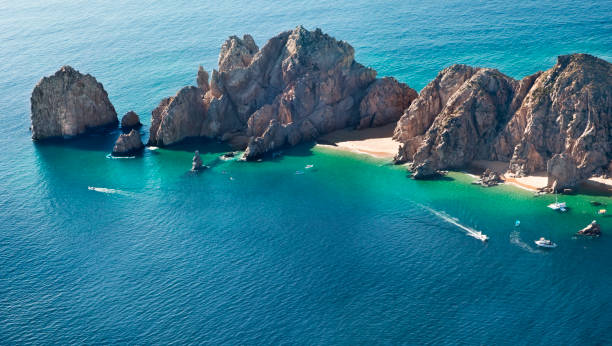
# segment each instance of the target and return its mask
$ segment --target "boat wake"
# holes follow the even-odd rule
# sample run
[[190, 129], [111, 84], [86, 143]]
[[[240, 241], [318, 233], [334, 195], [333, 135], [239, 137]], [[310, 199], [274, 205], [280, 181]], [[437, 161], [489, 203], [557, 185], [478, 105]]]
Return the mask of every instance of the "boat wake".
[[102, 193], [111, 194], [116, 194], [120, 195], [129, 196], [130, 194], [131, 193], [121, 190], [114, 189], [108, 188], [98, 187], [88, 186], [88, 190], [94, 191]]
[[537, 251], [539, 250], [533, 248], [521, 240], [520, 236], [520, 232], [517, 230], [510, 232], [510, 243], [515, 245], [520, 248], [528, 252], [533, 253], [538, 253], [541, 251]]
[[479, 231], [472, 228], [459, 223], [459, 220], [443, 212], [437, 211], [428, 207], [421, 205], [422, 207], [443, 220], [465, 231], [467, 235], [475, 238], [484, 242], [488, 240], [488, 236]]
[[106, 158], [111, 159], [133, 159], [136, 157], [134, 156], [125, 156], [127, 157], [113, 156], [112, 154], [108, 154], [106, 157]]

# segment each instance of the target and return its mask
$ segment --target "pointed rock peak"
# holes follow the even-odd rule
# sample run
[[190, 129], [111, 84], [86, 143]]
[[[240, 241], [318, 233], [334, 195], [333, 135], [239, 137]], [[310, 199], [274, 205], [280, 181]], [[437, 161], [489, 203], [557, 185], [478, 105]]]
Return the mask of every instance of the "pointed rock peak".
[[58, 72], [69, 73], [73, 73], [77, 72], [78, 74], [78, 71], [69, 65], [63, 65]]
[[219, 56], [219, 71], [228, 71], [235, 68], [243, 68], [249, 66], [253, 57], [259, 50], [259, 49], [251, 35], [245, 34], [242, 39], [236, 36], [231, 36], [223, 43]]
[[203, 93], [205, 93], [210, 89], [209, 84], [209, 76], [206, 70], [200, 65], [198, 70], [197, 77], [197, 84], [199, 88], [203, 90]]

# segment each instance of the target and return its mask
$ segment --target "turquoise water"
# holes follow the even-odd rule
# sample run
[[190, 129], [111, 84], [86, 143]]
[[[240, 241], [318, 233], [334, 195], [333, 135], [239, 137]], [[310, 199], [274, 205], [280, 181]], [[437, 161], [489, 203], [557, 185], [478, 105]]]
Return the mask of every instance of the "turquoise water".
[[[221, 3], [162, 2], [158, 3], [50, 2], [19, 4], [0, 2], [0, 62], [0, 112], [2, 119], [0, 171], [0, 343], [127, 343], [328, 344], [375, 343], [440, 344], [607, 344], [612, 339], [612, 242], [607, 234], [599, 239], [575, 239], [573, 233], [596, 217], [607, 233], [612, 232], [612, 218], [598, 217], [589, 200], [611, 203], [609, 196], [563, 196], [572, 210], [558, 215], [545, 207], [554, 197], [533, 198], [530, 193], [508, 186], [485, 189], [468, 184], [471, 177], [457, 173], [442, 181], [412, 181], [403, 170], [384, 161], [302, 145], [289, 151], [279, 160], [252, 164], [217, 159], [226, 148], [216, 143], [193, 143], [170, 150], [146, 151], [142, 158], [119, 160], [106, 159], [116, 135], [82, 138], [63, 144], [32, 144], [29, 131], [29, 96], [36, 81], [66, 63], [101, 80], [120, 115], [133, 108], [148, 122], [150, 112], [162, 98], [173, 94], [183, 85], [194, 84], [198, 64], [213, 68], [222, 41], [231, 34], [251, 33], [259, 44], [280, 31], [302, 24], [309, 28], [317, 27], [354, 45], [358, 60], [419, 90], [442, 68], [456, 62], [494, 67], [517, 78], [554, 65], [556, 55], [580, 51], [612, 60], [612, 3], [603, 1], [580, 4], [568, 1], [500, 2], [386, 2], [356, 1], [335, 3], [251, 1], [239, 4]], [[192, 151], [198, 148], [211, 169], [196, 175], [189, 172]], [[485, 245], [443, 219], [454, 216], [460, 223], [490, 236]], [[553, 251], [536, 250], [532, 242], [541, 236], [550, 237], [560, 245]]]

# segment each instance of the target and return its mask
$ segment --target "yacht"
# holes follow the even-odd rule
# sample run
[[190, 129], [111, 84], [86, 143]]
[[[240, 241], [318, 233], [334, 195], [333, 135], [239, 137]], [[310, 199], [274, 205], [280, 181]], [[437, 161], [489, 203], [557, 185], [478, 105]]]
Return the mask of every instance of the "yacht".
[[554, 248], [558, 245], [556, 244], [550, 240], [548, 240], [543, 237], [542, 237], [538, 240], [534, 241], [534, 242], [538, 247], [549, 248]]
[[555, 195], [555, 203], [548, 205], [548, 208], [550, 208], [556, 211], [560, 211], [563, 212], [567, 211], [567, 207], [565, 202], [558, 202], [558, 199], [556, 193]]

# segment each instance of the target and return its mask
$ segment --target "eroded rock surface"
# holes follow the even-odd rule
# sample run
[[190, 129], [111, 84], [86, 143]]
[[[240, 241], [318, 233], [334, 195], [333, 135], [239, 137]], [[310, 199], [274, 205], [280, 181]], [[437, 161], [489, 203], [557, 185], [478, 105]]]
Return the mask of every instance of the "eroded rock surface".
[[148, 144], [155, 146], [165, 146], [174, 144], [190, 137], [199, 137], [201, 132], [205, 114], [204, 104], [202, 101], [203, 96], [202, 89], [191, 86], [182, 88], [176, 95], [162, 100], [156, 109], [153, 110]]
[[114, 146], [112, 153], [113, 156], [132, 156], [140, 152], [144, 148], [144, 144], [142, 142], [140, 134], [137, 130], [132, 129], [128, 134], [121, 134], [118, 138]]
[[53, 137], [59, 137], [74, 136], [85, 133], [90, 129], [104, 127], [116, 127], [118, 123], [117, 115], [102, 84], [89, 74], [83, 74], [69, 66], [64, 66], [53, 75], [42, 78], [35, 87], [31, 96], [31, 124], [32, 138], [38, 140]]
[[122, 117], [121, 122], [121, 127], [124, 132], [128, 132], [132, 129], [137, 129], [141, 127], [142, 125], [139, 118], [138, 114], [133, 111], [129, 111]]
[[399, 83], [394, 77], [385, 77], [374, 82], [368, 88], [365, 96], [361, 102], [359, 111], [361, 116], [359, 128], [365, 128], [381, 126], [387, 124], [398, 121], [402, 114], [410, 105], [413, 100], [417, 98], [418, 94], [415, 90], [402, 83]]
[[[348, 43], [334, 39], [319, 30], [309, 31], [300, 26], [291, 31], [284, 32], [272, 38], [260, 49], [248, 34], [241, 39], [233, 35], [223, 45], [220, 52], [218, 70], [213, 70], [209, 84], [207, 80], [208, 75], [202, 68], [198, 73], [198, 95], [182, 99], [182, 107], [172, 105], [179, 95], [163, 101], [153, 113], [150, 145], [168, 145], [192, 136], [215, 138], [230, 142], [239, 149], [245, 149], [244, 159], [253, 159], [281, 147], [315, 139], [322, 134], [350, 126], [366, 127], [383, 125], [397, 120], [416, 95], [415, 91], [391, 78], [377, 80], [375, 71], [365, 67], [354, 60], [354, 50]], [[186, 128], [178, 124], [189, 124]]]
[[487, 160], [510, 161], [509, 170], [520, 176], [547, 169], [549, 176], [549, 185], [561, 189], [572, 186], [596, 172], [608, 169], [612, 158], [612, 64], [587, 54], [559, 56], [556, 66], [547, 71], [529, 76], [518, 82], [496, 70], [457, 65], [445, 69], [425, 88], [400, 119], [393, 137], [402, 143], [395, 160], [399, 162], [412, 162], [413, 170], [428, 172], [444, 169], [464, 167], [473, 160]]

